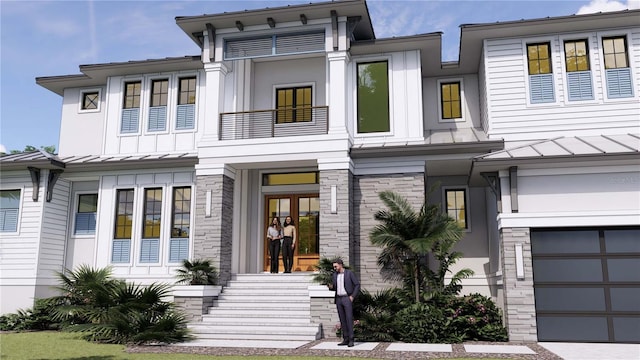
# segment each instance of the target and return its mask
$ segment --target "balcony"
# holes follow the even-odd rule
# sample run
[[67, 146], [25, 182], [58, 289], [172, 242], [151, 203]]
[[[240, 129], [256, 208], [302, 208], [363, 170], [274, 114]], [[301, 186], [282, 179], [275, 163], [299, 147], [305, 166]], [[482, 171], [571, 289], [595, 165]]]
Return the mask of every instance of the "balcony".
[[301, 107], [226, 113], [220, 113], [220, 140], [235, 140], [265, 138], [312, 135], [322, 135], [328, 133], [328, 106], [316, 106], [314, 107]]

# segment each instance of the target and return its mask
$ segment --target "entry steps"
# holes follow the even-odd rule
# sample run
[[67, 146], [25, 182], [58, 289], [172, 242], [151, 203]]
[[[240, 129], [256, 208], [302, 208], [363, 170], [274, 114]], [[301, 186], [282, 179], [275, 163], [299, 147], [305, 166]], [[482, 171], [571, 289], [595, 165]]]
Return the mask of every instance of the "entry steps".
[[313, 284], [309, 273], [274, 274], [268, 273], [261, 274], [238, 274], [233, 276], [209, 309], [208, 314], [203, 315], [202, 322], [189, 324], [189, 328], [198, 340], [219, 339], [250, 340], [286, 340], [309, 341], [320, 339], [320, 325], [311, 323], [311, 307], [308, 286]]

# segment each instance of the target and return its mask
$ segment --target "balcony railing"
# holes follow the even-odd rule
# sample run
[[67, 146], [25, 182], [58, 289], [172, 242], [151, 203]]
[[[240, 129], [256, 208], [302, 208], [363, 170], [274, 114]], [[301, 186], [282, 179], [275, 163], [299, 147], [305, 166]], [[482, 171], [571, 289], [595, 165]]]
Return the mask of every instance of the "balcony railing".
[[250, 111], [229, 113], [220, 113], [220, 140], [231, 140], [264, 138], [327, 134], [328, 130], [328, 106], [316, 106], [314, 107], [303, 107], [279, 109]]

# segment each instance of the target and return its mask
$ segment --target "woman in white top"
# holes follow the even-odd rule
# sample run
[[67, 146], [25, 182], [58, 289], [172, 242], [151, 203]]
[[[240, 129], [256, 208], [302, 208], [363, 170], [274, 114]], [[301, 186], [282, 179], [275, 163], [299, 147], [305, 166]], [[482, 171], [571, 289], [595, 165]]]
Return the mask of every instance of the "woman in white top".
[[280, 221], [278, 217], [274, 217], [268, 229], [267, 234], [267, 238], [269, 242], [268, 247], [270, 258], [270, 273], [278, 273], [279, 268], [278, 259], [279, 257], [282, 234], [282, 230]]

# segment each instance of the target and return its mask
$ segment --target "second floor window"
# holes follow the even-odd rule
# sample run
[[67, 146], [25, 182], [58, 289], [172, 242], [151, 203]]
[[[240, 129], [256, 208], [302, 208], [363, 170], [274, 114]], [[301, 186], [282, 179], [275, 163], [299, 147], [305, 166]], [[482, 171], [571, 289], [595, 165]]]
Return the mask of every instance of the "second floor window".
[[389, 132], [390, 130], [388, 61], [381, 61], [380, 62], [360, 63], [357, 66], [357, 133]]
[[168, 79], [161, 79], [151, 81], [151, 93], [149, 114], [148, 131], [164, 131], [166, 128], [166, 121], [168, 94]]
[[628, 52], [626, 38], [625, 36], [603, 38], [602, 43], [606, 76], [607, 94], [609, 98], [621, 98], [633, 96], [633, 85], [631, 75], [631, 70], [628, 61]]
[[441, 119], [446, 120], [462, 119], [461, 100], [460, 82], [448, 82], [446, 83], [441, 83], [440, 86], [441, 110]]
[[176, 119], [176, 130], [194, 129], [195, 125], [195, 115], [196, 93], [196, 77], [186, 77], [179, 79], [178, 99], [178, 103]]
[[589, 59], [587, 40], [573, 40], [564, 42], [565, 63], [567, 74], [567, 88], [568, 98], [570, 101], [579, 100], [589, 100], [593, 99], [593, 90]]
[[128, 82], [124, 84], [124, 98], [121, 125], [121, 133], [134, 133], [138, 131], [139, 115], [141, 88], [141, 81], [135, 82]]
[[555, 100], [551, 59], [550, 43], [545, 43], [527, 44], [527, 58], [528, 62], [530, 101], [532, 103], [541, 103], [554, 102]]
[[308, 122], [312, 120], [312, 87], [283, 88], [276, 90], [276, 107], [277, 111], [276, 116], [276, 123], [280, 124], [284, 123], [301, 122]]

